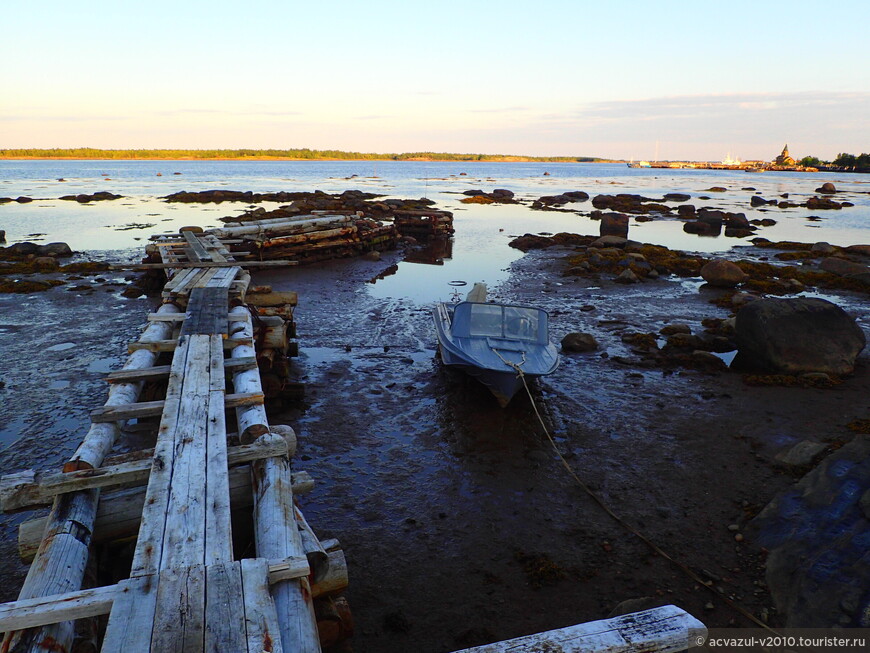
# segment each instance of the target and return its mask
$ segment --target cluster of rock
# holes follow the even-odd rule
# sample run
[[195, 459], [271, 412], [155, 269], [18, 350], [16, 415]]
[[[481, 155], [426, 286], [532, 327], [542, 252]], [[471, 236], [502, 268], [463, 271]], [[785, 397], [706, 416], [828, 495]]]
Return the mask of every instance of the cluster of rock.
[[567, 204], [586, 201], [590, 198], [587, 192], [581, 191], [569, 191], [558, 195], [542, 196], [532, 201], [531, 208], [537, 210], [554, 210]]
[[4, 248], [0, 248], [0, 259], [7, 260], [32, 260], [36, 258], [45, 257], [54, 259], [72, 256], [73, 252], [67, 243], [60, 242], [50, 243], [42, 245], [31, 242], [19, 242]]
[[462, 203], [471, 204], [483, 204], [500, 203], [515, 204], [520, 202], [515, 199], [515, 195], [512, 191], [505, 189], [494, 189], [491, 194], [479, 189], [473, 189], [471, 190], [463, 191], [463, 195], [468, 196], [464, 199], [460, 200]]
[[[59, 272], [69, 274], [67, 281], [82, 279], [81, 274], [96, 274], [110, 269], [107, 263], [79, 262], [61, 266], [57, 259], [71, 257], [74, 253], [66, 243], [59, 242], [42, 245], [31, 242], [20, 242], [7, 247], [0, 247], [0, 293], [27, 293], [44, 291], [64, 283], [54, 273]], [[48, 275], [34, 278], [30, 275]], [[72, 287], [76, 290], [85, 289], [78, 287]], [[88, 285], [87, 290], [93, 289]]]
[[120, 199], [124, 197], [122, 196], [105, 191], [101, 191], [93, 194], [82, 194], [61, 196], [59, 199], [69, 201], [76, 201], [80, 203], [86, 203], [96, 201], [103, 201]]
[[717, 236], [721, 233], [724, 225], [724, 236], [729, 237], [743, 238], [752, 235], [757, 227], [749, 221], [744, 213], [735, 213], [710, 209], [703, 207], [696, 211], [694, 205], [682, 205], [679, 214], [680, 218], [690, 220], [683, 225], [684, 232], [706, 236]]

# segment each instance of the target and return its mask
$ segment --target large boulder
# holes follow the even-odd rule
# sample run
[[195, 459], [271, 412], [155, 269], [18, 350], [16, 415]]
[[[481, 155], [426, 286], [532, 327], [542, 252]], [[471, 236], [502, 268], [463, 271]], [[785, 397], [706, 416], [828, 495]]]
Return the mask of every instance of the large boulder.
[[67, 243], [63, 242], [54, 242], [39, 246], [37, 254], [40, 256], [65, 257], [73, 256], [73, 252]]
[[572, 332], [565, 335], [561, 341], [561, 347], [564, 352], [588, 352], [597, 350], [599, 345], [593, 335], [586, 333], [576, 332]]
[[734, 263], [723, 259], [713, 259], [701, 268], [700, 273], [703, 279], [709, 284], [717, 287], [730, 288], [745, 282], [749, 279], [748, 275], [738, 266]]
[[865, 335], [853, 318], [837, 305], [822, 299], [801, 297], [792, 299], [761, 299], [746, 305], [737, 314], [735, 325], [738, 353], [734, 363], [735, 367], [769, 373], [799, 374], [817, 372], [839, 375], [852, 373], [858, 355], [866, 344]]
[[618, 213], [606, 213], [602, 215], [600, 226], [600, 236], [617, 236], [627, 238], [629, 227], [629, 216]]

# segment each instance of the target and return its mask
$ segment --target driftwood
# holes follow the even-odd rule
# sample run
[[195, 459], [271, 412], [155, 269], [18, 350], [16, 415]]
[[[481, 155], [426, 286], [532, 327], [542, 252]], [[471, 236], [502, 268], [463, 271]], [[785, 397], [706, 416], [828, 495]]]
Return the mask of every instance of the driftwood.
[[707, 630], [701, 622], [676, 606], [670, 605], [650, 610], [624, 615], [610, 619], [584, 623], [573, 626], [463, 650], [454, 653], [535, 653], [543, 651], [558, 651], [562, 653], [593, 653], [597, 651], [612, 653], [630, 653], [640, 651], [657, 652], [661, 653], [683, 651], [689, 647], [690, 628], [692, 639], [706, 637]]

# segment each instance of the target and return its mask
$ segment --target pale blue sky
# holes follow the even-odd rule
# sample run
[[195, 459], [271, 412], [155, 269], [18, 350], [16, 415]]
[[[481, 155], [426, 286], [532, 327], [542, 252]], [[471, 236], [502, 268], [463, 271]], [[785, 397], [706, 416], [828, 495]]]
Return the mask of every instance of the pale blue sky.
[[787, 141], [793, 154], [831, 158], [839, 152], [870, 151], [870, 51], [867, 45], [870, 4], [865, 1], [805, 2], [568, 1], [430, 2], [380, 0], [319, 3], [268, 0], [80, 3], [34, 0], [4, 4], [0, 63], [0, 147], [316, 148], [382, 152], [439, 151], [652, 158], [672, 159], [773, 158]]

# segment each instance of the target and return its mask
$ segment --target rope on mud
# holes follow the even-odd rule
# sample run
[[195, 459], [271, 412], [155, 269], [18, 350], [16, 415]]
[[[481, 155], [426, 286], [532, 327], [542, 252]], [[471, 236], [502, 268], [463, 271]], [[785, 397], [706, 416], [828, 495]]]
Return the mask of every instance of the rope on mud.
[[499, 356], [502, 361], [516, 371], [528, 395], [535, 413], [552, 447], [565, 469], [587, 495], [591, 497], [607, 514], [626, 530], [641, 540], [654, 552], [672, 563], [688, 577], [703, 587], [707, 588], [718, 598], [722, 600], [734, 610], [760, 627], [778, 636], [778, 632], [763, 622], [742, 606], [726, 596], [718, 592], [695, 572], [686, 565], [670, 555], [614, 512], [605, 501], [592, 490], [578, 475], [572, 468], [559, 450], [540, 413], [527, 383], [523, 371], [519, 365], [510, 362]]

